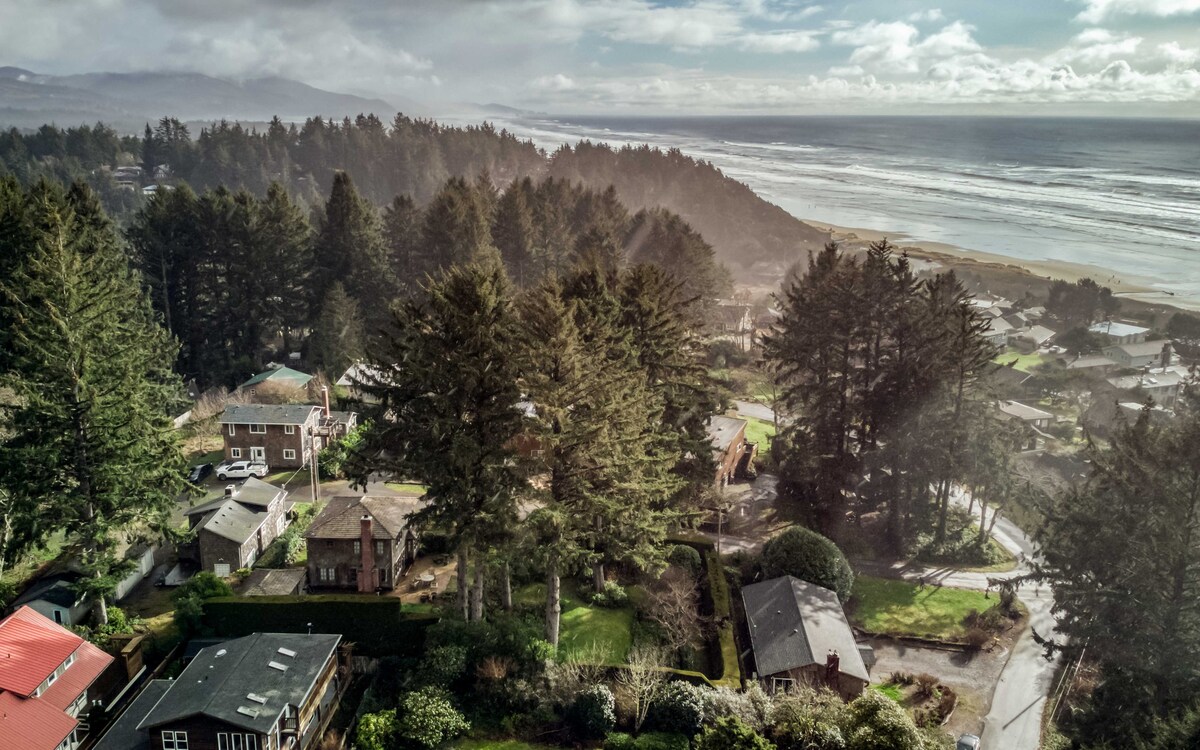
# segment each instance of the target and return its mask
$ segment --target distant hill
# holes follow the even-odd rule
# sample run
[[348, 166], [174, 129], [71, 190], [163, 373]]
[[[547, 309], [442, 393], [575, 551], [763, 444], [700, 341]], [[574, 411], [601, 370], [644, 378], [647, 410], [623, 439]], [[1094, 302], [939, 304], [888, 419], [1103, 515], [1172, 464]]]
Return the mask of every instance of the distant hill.
[[15, 67], [0, 67], [0, 126], [32, 129], [50, 121], [63, 126], [102, 121], [121, 130], [136, 130], [166, 114], [185, 121], [225, 119], [248, 121], [265, 121], [276, 115], [291, 120], [317, 115], [339, 118], [369, 112], [388, 119], [397, 110], [386, 101], [326, 91], [290, 79], [271, 77], [235, 81], [196, 73], [94, 73], [60, 76], [46, 75]]

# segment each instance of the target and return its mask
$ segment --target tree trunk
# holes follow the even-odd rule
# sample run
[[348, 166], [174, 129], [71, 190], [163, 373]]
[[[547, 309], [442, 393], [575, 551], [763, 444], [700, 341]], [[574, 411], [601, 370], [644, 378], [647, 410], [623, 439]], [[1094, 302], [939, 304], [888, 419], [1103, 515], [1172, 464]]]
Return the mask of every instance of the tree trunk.
[[987, 517], [987, 504], [984, 498], [980, 498], [979, 502], [981, 518], [979, 525], [980, 529], [978, 542], [981, 547], [985, 544], [990, 530], [986, 521]]
[[595, 562], [592, 567], [592, 572], [594, 593], [600, 594], [604, 591], [605, 581], [605, 575], [604, 564], [601, 562]]
[[506, 612], [513, 610], [510, 563], [506, 560], [503, 564], [502, 569], [501, 594], [502, 605]]
[[485, 582], [485, 570], [486, 566], [482, 555], [480, 555], [475, 564], [475, 580], [470, 599], [470, 620], [478, 622], [483, 620], [483, 605]]
[[456, 572], [458, 593], [457, 592], [458, 604], [464, 621], [469, 620], [469, 603], [468, 596], [469, 592], [468, 573], [469, 554], [464, 543], [459, 549], [457, 555], [457, 568]]
[[[108, 625], [108, 619], [107, 606], [105, 596], [101, 594], [97, 596], [93, 609], [94, 616], [97, 626]], [[98, 579], [101, 578], [101, 573], [97, 570], [94, 577]]]
[[548, 565], [547, 578], [546, 622], [546, 639], [556, 649], [559, 642], [559, 631], [561, 610], [560, 581], [557, 561], [553, 561]]
[[946, 537], [949, 489], [950, 479], [942, 479], [939, 484], [936, 496], [936, 503], [938, 507], [938, 522], [935, 539], [939, 543], [944, 542]]

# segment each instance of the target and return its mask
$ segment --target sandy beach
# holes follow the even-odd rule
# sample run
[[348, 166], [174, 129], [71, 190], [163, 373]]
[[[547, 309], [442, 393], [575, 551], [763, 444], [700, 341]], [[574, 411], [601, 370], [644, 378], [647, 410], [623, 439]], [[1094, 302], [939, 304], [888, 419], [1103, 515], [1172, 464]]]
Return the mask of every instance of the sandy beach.
[[915, 240], [904, 232], [841, 226], [818, 220], [802, 219], [805, 223], [822, 230], [830, 231], [834, 240], [851, 248], [886, 239], [915, 258], [930, 261], [956, 270], [965, 269], [977, 272], [1006, 286], [1011, 284], [1014, 276], [1023, 277], [1034, 287], [1055, 279], [1073, 281], [1088, 277], [1109, 288], [1124, 301], [1138, 302], [1155, 307], [1200, 311], [1200, 300], [1173, 295], [1154, 288], [1152, 280], [1115, 272], [1100, 266], [1051, 260], [1036, 261], [1019, 259], [938, 242]]

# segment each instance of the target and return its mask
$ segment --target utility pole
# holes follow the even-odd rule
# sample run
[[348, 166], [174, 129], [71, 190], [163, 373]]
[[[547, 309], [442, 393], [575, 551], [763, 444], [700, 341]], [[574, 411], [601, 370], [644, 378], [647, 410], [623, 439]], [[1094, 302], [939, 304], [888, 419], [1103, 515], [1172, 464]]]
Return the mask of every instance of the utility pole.
[[333, 420], [331, 414], [328, 387], [323, 385], [321, 389], [323, 402], [321, 416], [316, 427], [309, 428], [309, 449], [311, 474], [310, 481], [314, 506], [320, 501], [319, 460], [318, 455], [320, 450], [333, 435]]

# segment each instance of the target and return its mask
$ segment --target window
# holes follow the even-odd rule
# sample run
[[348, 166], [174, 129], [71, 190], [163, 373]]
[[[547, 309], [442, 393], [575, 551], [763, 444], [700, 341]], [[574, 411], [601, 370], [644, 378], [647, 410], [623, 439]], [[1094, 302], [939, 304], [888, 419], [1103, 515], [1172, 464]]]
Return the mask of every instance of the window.
[[295, 460], [296, 456], [296, 453], [294, 449], [283, 449], [283, 456], [284, 460]]
[[245, 734], [245, 750], [257, 750], [257, 735], [249, 734]]
[[380, 557], [384, 556], [386, 551], [386, 542], [378, 539], [375, 543], [375, 554]]
[[323, 567], [318, 570], [319, 576], [319, 580], [323, 582], [327, 582], [331, 583], [336, 581], [336, 570], [332, 567]]
[[236, 433], [236, 426], [233, 424], [229, 424], [228, 427], [228, 434], [233, 437]]
[[266, 434], [266, 424], [251, 424], [249, 427], [249, 432], [252, 434]]
[[229, 750], [229, 737], [228, 733], [217, 733], [217, 750]]
[[174, 731], [166, 730], [162, 732], [162, 746], [163, 750], [188, 750], [188, 740], [186, 731]]
[[231, 742], [230, 750], [244, 750], [243, 735], [239, 734], [232, 734], [230, 738]]
[[790, 678], [784, 678], [774, 677], [772, 680], [772, 692], [786, 692], [792, 688], [794, 684], [794, 680]]
[[295, 433], [295, 425], [288, 424], [284, 426], [284, 434], [291, 435]]
[[63, 624], [63, 611], [59, 609], [55, 609], [53, 612], [54, 618], [54, 622], [58, 624]]
[[235, 459], [240, 459], [242, 453], [240, 448], [231, 448], [231, 457]]
[[361, 540], [354, 540], [353, 545], [353, 554], [357, 555], [361, 554]]

